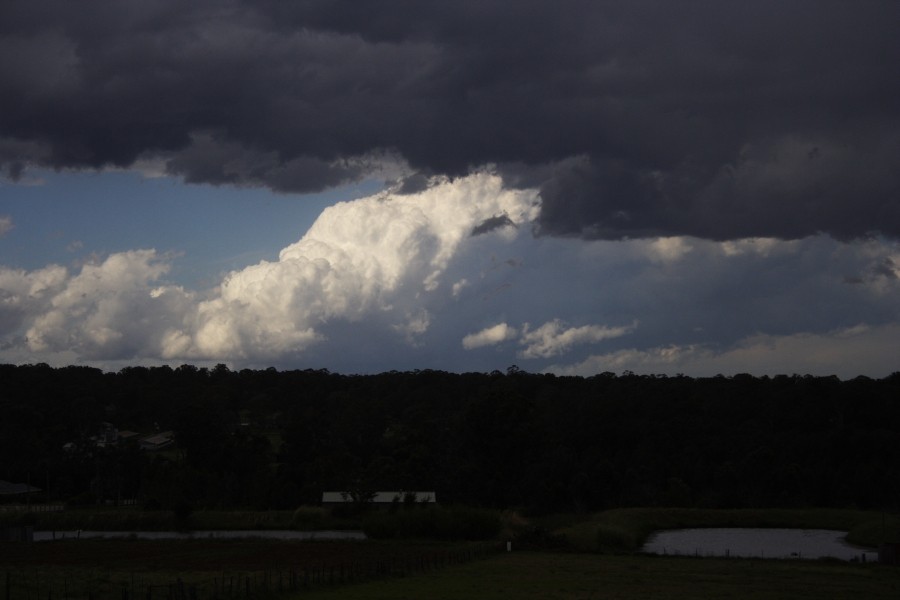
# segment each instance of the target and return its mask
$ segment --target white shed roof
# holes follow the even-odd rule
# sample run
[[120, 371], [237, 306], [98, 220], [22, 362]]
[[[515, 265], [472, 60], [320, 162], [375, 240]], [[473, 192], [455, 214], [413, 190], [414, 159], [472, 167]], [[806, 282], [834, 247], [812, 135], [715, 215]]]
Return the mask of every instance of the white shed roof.
[[[406, 494], [415, 494], [417, 502], [436, 503], [436, 494], [432, 491], [383, 491], [381, 492], [376, 492], [371, 502], [378, 504], [382, 504], [391, 503], [395, 501], [402, 502]], [[323, 503], [330, 504], [348, 502], [352, 502], [352, 499], [347, 492], [323, 492], [322, 499]]]

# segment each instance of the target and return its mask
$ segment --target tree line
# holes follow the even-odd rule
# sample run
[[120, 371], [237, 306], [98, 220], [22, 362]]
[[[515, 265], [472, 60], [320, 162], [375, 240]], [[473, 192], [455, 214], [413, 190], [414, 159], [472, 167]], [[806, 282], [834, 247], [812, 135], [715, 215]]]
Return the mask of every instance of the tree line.
[[[604, 373], [587, 378], [528, 373], [511, 366], [506, 372], [459, 374], [432, 370], [345, 376], [324, 370], [231, 370], [226, 367], [127, 367], [115, 374], [88, 367], [53, 368], [42, 365], [0, 365], [0, 478], [41, 488], [32, 499], [88, 504], [132, 500], [147, 508], [233, 508], [280, 509], [318, 503], [323, 491], [362, 490], [434, 490], [440, 503], [522, 509], [534, 512], [585, 511], [624, 506], [781, 507], [813, 506], [897, 509], [900, 497], [900, 371], [882, 379], [799, 376], [676, 377]], [[150, 453], [131, 441], [99, 446], [96, 438], [104, 423], [145, 435], [172, 430], [174, 446]]]

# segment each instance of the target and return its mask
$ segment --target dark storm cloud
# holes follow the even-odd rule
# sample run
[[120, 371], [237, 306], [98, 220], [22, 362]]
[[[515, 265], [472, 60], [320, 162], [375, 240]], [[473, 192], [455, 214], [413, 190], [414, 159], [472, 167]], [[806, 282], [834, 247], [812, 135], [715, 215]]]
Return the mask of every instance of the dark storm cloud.
[[515, 227], [515, 223], [510, 219], [508, 215], [502, 214], [486, 219], [472, 229], [471, 236], [476, 236], [490, 232], [494, 230], [509, 226]]
[[430, 182], [430, 178], [426, 175], [422, 173], [415, 173], [402, 179], [399, 184], [395, 193], [401, 195], [408, 195], [418, 193], [428, 189]]
[[578, 1], [462, 0], [453, 3], [391, 0], [382, 2], [249, 0], [245, 2], [101, 1], [90, 3], [14, 1], [0, 3], [0, 149], [16, 147], [18, 153], [0, 152], [4, 171], [17, 177], [23, 165], [84, 168], [128, 165], [139, 158], [164, 157], [170, 171], [190, 181], [268, 186], [281, 191], [312, 191], [361, 178], [383, 157], [399, 156], [417, 171], [454, 176], [491, 163], [511, 184], [540, 186], [543, 205], [538, 233], [606, 238], [685, 234], [721, 239], [749, 236], [801, 237], [823, 231], [842, 239], [877, 232], [900, 236], [900, 77], [899, 3], [893, 0], [698, 1], [678, 4], [667, 0]]
[[361, 161], [338, 160], [329, 162], [313, 156], [303, 155], [286, 159], [281, 158], [276, 152], [245, 148], [238, 143], [225, 140], [220, 140], [208, 135], [194, 136], [190, 146], [180, 152], [166, 164], [169, 172], [183, 176], [186, 181], [193, 183], [232, 184], [239, 185], [248, 183], [266, 186], [277, 191], [317, 191], [361, 178], [367, 172]]

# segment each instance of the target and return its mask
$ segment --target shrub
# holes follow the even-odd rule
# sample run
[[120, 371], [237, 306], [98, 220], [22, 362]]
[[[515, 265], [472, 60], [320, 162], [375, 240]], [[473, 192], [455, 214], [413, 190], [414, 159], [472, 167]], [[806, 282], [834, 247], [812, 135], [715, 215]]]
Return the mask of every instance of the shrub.
[[501, 528], [499, 514], [494, 511], [465, 507], [442, 508], [438, 507], [431, 507], [421, 510], [382, 512], [372, 512], [363, 519], [363, 529], [367, 536], [374, 539], [407, 539], [411, 538], [449, 540], [482, 540], [496, 538]]
[[514, 538], [514, 547], [521, 549], [559, 550], [570, 549], [570, 544], [567, 538], [560, 534], [553, 533], [539, 526], [530, 526], [519, 531]]
[[304, 530], [309, 529], [317, 529], [326, 519], [326, 510], [320, 507], [306, 506], [301, 506], [294, 511], [290, 523], [292, 528]]
[[92, 506], [97, 504], [96, 496], [90, 492], [83, 492], [68, 499], [66, 503], [68, 507], [79, 507]]
[[190, 523], [190, 517], [193, 512], [192, 506], [186, 502], [180, 502], [173, 505], [172, 512], [176, 528], [180, 531], [185, 531], [189, 529]]

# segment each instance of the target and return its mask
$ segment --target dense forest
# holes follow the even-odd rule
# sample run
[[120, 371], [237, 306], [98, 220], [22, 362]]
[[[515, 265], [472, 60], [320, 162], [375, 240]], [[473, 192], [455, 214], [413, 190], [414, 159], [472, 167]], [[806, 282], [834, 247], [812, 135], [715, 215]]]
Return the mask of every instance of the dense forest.
[[[527, 373], [511, 366], [505, 373], [392, 372], [352, 377], [321, 370], [230, 370], [226, 367], [130, 367], [113, 374], [86, 367], [53, 368], [42, 365], [0, 365], [0, 479], [33, 485], [30, 502], [115, 503], [132, 500], [148, 508], [287, 508], [318, 502], [324, 490], [434, 490], [440, 502], [493, 507], [516, 507], [533, 513], [653, 505], [719, 507], [808, 506], [895, 509], [900, 505], [900, 372], [883, 379], [798, 376], [689, 378], [605, 373], [586, 378]], [[157, 450], [142, 448], [138, 440], [171, 432], [173, 444]], [[113, 426], [121, 438], [107, 443], [102, 437]]]

